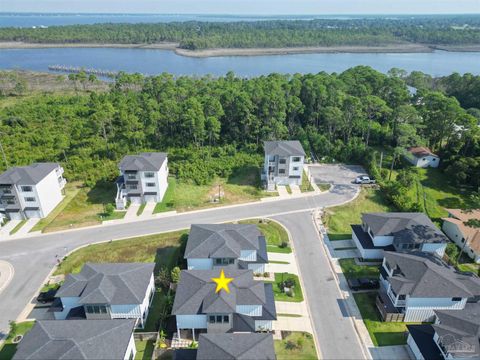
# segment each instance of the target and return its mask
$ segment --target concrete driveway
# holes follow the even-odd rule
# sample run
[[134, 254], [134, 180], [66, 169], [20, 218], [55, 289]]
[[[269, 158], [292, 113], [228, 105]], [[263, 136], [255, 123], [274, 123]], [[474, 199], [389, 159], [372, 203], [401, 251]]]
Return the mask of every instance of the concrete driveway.
[[319, 164], [317, 165], [309, 165], [309, 170], [311, 175], [316, 183], [327, 183], [335, 185], [346, 185], [359, 186], [352, 183], [357, 176], [366, 174], [365, 170], [362, 166], [356, 165], [332, 164]]

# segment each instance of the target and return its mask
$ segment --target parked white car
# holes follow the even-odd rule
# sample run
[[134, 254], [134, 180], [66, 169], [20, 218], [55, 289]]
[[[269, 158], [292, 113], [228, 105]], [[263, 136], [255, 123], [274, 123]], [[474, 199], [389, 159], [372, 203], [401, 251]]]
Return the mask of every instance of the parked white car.
[[375, 184], [376, 181], [368, 176], [358, 176], [357, 178], [356, 176], [355, 183], [358, 184]]

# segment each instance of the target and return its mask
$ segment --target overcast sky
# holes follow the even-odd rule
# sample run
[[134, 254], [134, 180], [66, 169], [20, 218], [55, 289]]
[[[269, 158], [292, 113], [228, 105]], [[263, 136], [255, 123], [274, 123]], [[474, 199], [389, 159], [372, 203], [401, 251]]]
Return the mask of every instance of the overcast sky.
[[166, 13], [217, 14], [269, 14], [273, 15], [290, 14], [410, 14], [421, 13], [425, 14], [442, 13], [480, 13], [480, 0], [0, 0], [0, 12], [78, 12], [131, 13]]

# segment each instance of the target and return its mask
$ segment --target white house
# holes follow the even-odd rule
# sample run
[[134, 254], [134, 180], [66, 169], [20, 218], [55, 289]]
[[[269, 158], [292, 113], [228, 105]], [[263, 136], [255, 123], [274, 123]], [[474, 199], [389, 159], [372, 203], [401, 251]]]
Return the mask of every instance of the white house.
[[433, 324], [412, 325], [407, 325], [409, 333], [407, 343], [415, 359], [419, 360], [440, 359], [450, 359], [454, 360], [467, 359], [480, 359], [480, 303], [467, 303], [463, 310], [435, 310], [435, 319]]
[[351, 225], [352, 229], [352, 238], [362, 258], [367, 259], [382, 259], [385, 251], [405, 251], [418, 250], [436, 254], [441, 257], [443, 257], [449, 239], [438, 229], [424, 213], [404, 213], [393, 212], [389, 213], [366, 213], [362, 214], [362, 225]]
[[133, 334], [135, 321], [131, 320], [93, 320], [89, 321], [77, 320], [56, 321], [52, 320], [39, 320], [28, 333], [27, 332], [19, 344], [13, 357], [14, 360], [37, 359], [74, 359], [97, 360], [134, 360], [136, 353], [136, 348]]
[[480, 263], [480, 228], [466, 225], [465, 223], [471, 220], [480, 220], [480, 210], [465, 211], [460, 209], [446, 209], [449, 214], [449, 218], [443, 218], [443, 223], [442, 228], [446, 235], [466, 254], [477, 263]]
[[264, 164], [264, 168], [262, 171], [262, 179], [266, 182], [268, 190], [275, 190], [275, 185], [302, 185], [303, 166], [305, 159], [305, 152], [300, 142], [298, 141], [265, 141], [264, 144], [265, 155]]
[[178, 284], [172, 311], [176, 318], [177, 337], [181, 339], [181, 330], [188, 330], [192, 332], [192, 337], [202, 332], [213, 333], [221, 333], [269, 331], [273, 331], [273, 322], [276, 318], [276, 310], [272, 284], [254, 280], [252, 270], [224, 269], [225, 277], [234, 279], [229, 285], [229, 294], [224, 289], [216, 294], [216, 285], [212, 279], [220, 277], [220, 269], [210, 270], [185, 270], [181, 272], [180, 280]]
[[60, 202], [63, 198], [62, 189], [66, 186], [66, 181], [63, 177], [64, 170], [58, 163], [35, 163], [29, 166], [15, 167], [11, 168], [0, 175], [0, 218], [5, 217], [12, 220], [22, 220], [28, 218], [42, 218], [47, 216]]
[[119, 164], [120, 176], [117, 180], [117, 186], [116, 205], [117, 209], [125, 209], [128, 200], [133, 204], [140, 204], [148, 202], [161, 202], [168, 187], [168, 159], [166, 153], [143, 153], [139, 155], [126, 155]]
[[51, 309], [54, 313], [55, 319], [59, 320], [84, 318], [88, 320], [109, 319], [136, 319], [136, 326], [143, 329], [153, 298], [155, 289], [153, 273], [154, 263], [107, 263], [103, 264], [91, 263], [86, 263], [79, 274], [68, 274], [65, 281], [56, 294], [56, 300], [53, 304]]
[[252, 224], [210, 224], [206, 225], [192, 225], [190, 231], [187, 243], [184, 258], [187, 259], [188, 270], [208, 270], [216, 268], [229, 266], [240, 269], [247, 269], [251, 270], [256, 274], [263, 274], [266, 270], [266, 265], [268, 262], [268, 258], [265, 238], [259, 230], [257, 226]]
[[377, 301], [377, 307], [385, 320], [392, 314], [401, 314], [404, 322], [428, 322], [433, 320], [435, 310], [463, 310], [468, 300], [474, 299], [480, 295], [480, 280], [477, 276], [460, 273], [453, 268], [449, 266], [436, 256], [428, 253], [420, 252], [403, 253], [395, 252], [385, 252], [385, 257], [382, 264], [380, 279], [381, 287]]
[[405, 158], [414, 166], [423, 168], [430, 167], [435, 168], [439, 166], [440, 160], [439, 156], [435, 154], [425, 147], [411, 147], [406, 150]]

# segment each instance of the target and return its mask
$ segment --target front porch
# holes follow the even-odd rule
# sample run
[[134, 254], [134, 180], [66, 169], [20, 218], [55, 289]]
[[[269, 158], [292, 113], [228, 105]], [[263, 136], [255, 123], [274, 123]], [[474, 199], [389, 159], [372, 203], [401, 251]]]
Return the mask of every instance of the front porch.
[[191, 345], [193, 341], [198, 341], [200, 334], [207, 333], [207, 329], [179, 329], [173, 333], [171, 344], [171, 348], [175, 349], [182, 348], [187, 348]]
[[400, 308], [395, 307], [393, 303], [387, 293], [383, 291], [379, 291], [376, 300], [376, 306], [380, 313], [382, 317], [383, 321], [390, 322], [404, 322], [405, 315]]

